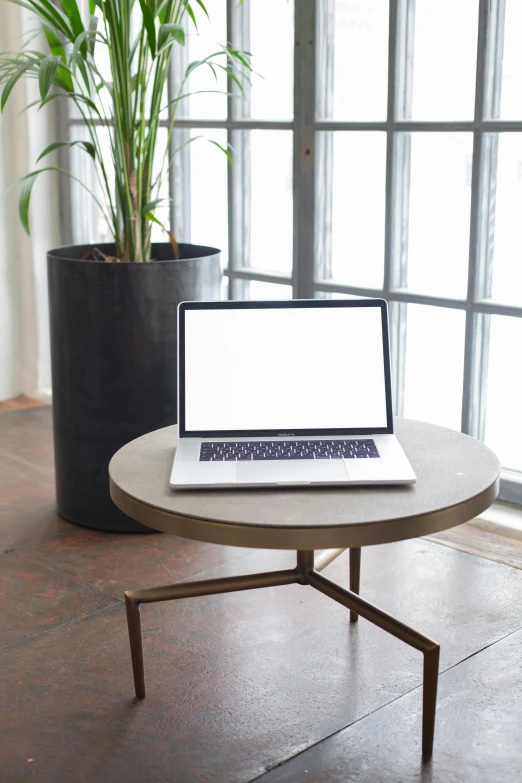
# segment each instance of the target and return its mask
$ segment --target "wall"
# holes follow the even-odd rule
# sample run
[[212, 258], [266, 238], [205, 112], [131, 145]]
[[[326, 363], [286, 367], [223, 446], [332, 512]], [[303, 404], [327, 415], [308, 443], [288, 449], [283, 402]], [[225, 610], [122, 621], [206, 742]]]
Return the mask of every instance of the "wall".
[[[23, 359], [21, 308], [21, 300], [17, 233], [12, 227], [17, 217], [13, 199], [5, 196], [0, 201], [0, 400], [21, 393], [23, 386]], [[21, 133], [18, 138], [18, 144], [14, 145], [16, 117], [18, 108], [14, 103], [7, 107], [0, 119], [0, 194], [4, 194], [16, 171], [16, 156], [25, 145]], [[19, 15], [17, 11], [13, 12], [4, 2], [0, 11], [0, 52], [8, 49], [8, 41], [14, 38], [17, 32], [16, 19]]]
[[[46, 265], [45, 255], [47, 249], [60, 244], [59, 231], [58, 182], [56, 173], [45, 173], [37, 182], [33, 190], [31, 213], [31, 237], [26, 236], [18, 221], [17, 208], [17, 189], [0, 199], [0, 400], [18, 395], [39, 396], [50, 392], [51, 385], [49, 352]], [[23, 107], [38, 97], [38, 85], [36, 79], [18, 82], [0, 119], [0, 194], [4, 194], [8, 186], [33, 168], [39, 153], [55, 139], [55, 101], [39, 113], [36, 108], [22, 113]], [[17, 50], [21, 45], [23, 32], [34, 28], [34, 22], [26, 11], [11, 3], [1, 2], [0, 7], [0, 51]], [[34, 47], [44, 49], [43, 45], [36, 41]], [[48, 165], [56, 165], [49, 155]]]

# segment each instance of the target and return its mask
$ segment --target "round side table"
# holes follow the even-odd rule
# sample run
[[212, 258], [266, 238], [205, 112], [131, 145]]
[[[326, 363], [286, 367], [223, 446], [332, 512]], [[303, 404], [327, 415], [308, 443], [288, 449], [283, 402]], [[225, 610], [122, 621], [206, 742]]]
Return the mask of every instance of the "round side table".
[[[427, 423], [397, 418], [394, 429], [417, 475], [416, 485], [334, 488], [172, 491], [168, 483], [177, 437], [177, 427], [170, 427], [147, 434], [126, 445], [115, 454], [109, 466], [111, 496], [118, 507], [130, 517], [156, 530], [210, 543], [268, 549], [294, 549], [297, 553], [296, 569], [285, 570], [127, 591], [125, 596], [136, 696], [143, 699], [145, 691], [140, 604], [294, 583], [311, 586], [348, 608], [352, 623], [360, 616], [424, 653], [422, 750], [425, 757], [432, 756], [440, 646], [435, 642], [359, 597], [361, 547], [432, 534], [464, 522], [486, 510], [498, 494], [500, 464], [494, 453], [482, 443], [463, 434]], [[350, 587], [349, 591], [327, 579], [319, 572], [346, 548], [350, 548]], [[316, 558], [314, 550], [322, 550]]]

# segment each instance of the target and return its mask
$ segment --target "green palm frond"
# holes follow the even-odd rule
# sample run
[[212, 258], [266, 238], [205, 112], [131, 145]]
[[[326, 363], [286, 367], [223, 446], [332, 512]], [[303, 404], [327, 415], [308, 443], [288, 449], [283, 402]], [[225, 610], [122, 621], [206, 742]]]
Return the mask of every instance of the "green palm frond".
[[[177, 96], [170, 97], [171, 118], [163, 151], [158, 149], [161, 111], [165, 109], [166, 85], [174, 46], [185, 46], [186, 31], [191, 24], [197, 28], [197, 14], [210, 15], [203, 0], [140, 0], [89, 0], [89, 16], [83, 19], [77, 0], [8, 0], [31, 11], [39, 26], [48, 51], [28, 48], [34, 40], [34, 31], [19, 52], [0, 52], [0, 108], [2, 112], [20, 78], [38, 79], [40, 99], [29, 105], [41, 107], [58, 98], [65, 98], [73, 103], [85, 124], [89, 139], [82, 141], [56, 141], [43, 151], [38, 160], [62, 146], [74, 146], [86, 152], [93, 160], [103, 195], [102, 201], [96, 200], [110, 226], [120, 260], [133, 262], [150, 261], [151, 223], [157, 223], [167, 230], [153, 213], [161, 202], [160, 191], [162, 178], [172, 161], [169, 157], [170, 142], [174, 126], [176, 105], [189, 94], [186, 81], [197, 68], [210, 68], [215, 76], [220, 70], [241, 89], [251, 70], [249, 55], [227, 46], [188, 66]], [[19, 213], [24, 228], [29, 232], [29, 205], [34, 182], [41, 172], [56, 167], [46, 167], [29, 173], [20, 183]], [[111, 74], [100, 70], [98, 54], [105, 54]], [[158, 177], [153, 164], [159, 152], [165, 163]], [[102, 137], [109, 138], [110, 159], [102, 148]], [[134, 17], [141, 14], [136, 35]], [[176, 240], [169, 234], [173, 247], [177, 248]], [[229, 157], [228, 148], [217, 145]]]

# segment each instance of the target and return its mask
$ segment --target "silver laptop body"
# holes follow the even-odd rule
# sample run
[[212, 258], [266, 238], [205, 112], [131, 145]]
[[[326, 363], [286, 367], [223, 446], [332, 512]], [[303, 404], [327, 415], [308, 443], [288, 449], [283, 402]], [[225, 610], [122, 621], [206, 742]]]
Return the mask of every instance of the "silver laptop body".
[[176, 489], [387, 484], [412, 484], [417, 479], [393, 431], [387, 304], [383, 299], [329, 300], [186, 302], [178, 306], [178, 409], [179, 439], [169, 483]]

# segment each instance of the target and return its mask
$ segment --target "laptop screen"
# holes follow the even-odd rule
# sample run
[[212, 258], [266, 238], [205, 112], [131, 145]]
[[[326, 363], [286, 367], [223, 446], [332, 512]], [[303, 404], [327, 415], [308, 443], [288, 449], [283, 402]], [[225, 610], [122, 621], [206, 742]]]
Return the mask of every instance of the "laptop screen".
[[180, 435], [205, 437], [339, 434], [392, 432], [390, 376], [386, 303], [382, 300], [295, 300], [290, 302], [254, 302], [184, 303], [180, 305], [179, 340], [179, 413]]

